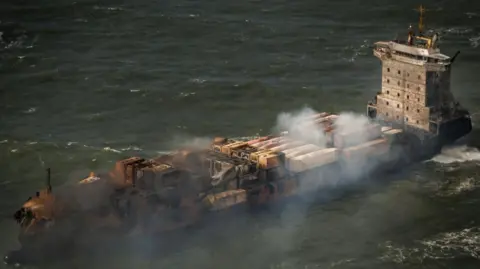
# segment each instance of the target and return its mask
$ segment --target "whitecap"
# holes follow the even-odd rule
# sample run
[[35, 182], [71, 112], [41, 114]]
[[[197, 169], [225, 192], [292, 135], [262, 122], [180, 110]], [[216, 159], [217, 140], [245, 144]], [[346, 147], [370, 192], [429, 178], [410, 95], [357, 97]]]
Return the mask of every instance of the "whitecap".
[[23, 112], [25, 113], [32, 113], [36, 112], [37, 108], [33, 107], [32, 107], [27, 110]]
[[130, 147], [120, 149], [120, 151], [142, 151], [143, 149], [136, 146], [128, 146]]
[[192, 78], [194, 79], [190, 79], [190, 82], [198, 84], [202, 84], [207, 81], [204, 79], [196, 78]]
[[113, 152], [117, 153], [121, 153], [121, 151], [108, 147], [104, 147], [103, 150], [104, 151]]
[[196, 94], [195, 92], [191, 92], [187, 93], [181, 92], [179, 95], [179, 97], [183, 98], [185, 97], [192, 96]]
[[473, 48], [477, 48], [480, 44], [480, 36], [476, 37], [469, 38], [470, 43]]
[[403, 246], [396, 245], [389, 241], [385, 242], [381, 247], [384, 251], [383, 255], [378, 258], [383, 261], [398, 263], [405, 263], [405, 262], [422, 264], [425, 259], [432, 259], [436, 260], [447, 259], [453, 259], [459, 256], [469, 256], [480, 260], [480, 230], [477, 226], [456, 231], [442, 233], [427, 239], [417, 241], [417, 246], [408, 248]]

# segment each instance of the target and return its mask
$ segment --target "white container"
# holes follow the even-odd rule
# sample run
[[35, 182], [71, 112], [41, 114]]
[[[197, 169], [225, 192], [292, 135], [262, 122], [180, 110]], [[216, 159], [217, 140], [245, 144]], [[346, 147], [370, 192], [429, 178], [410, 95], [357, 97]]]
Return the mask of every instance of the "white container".
[[381, 138], [382, 139], [378, 139], [364, 143], [361, 144], [357, 146], [347, 148], [343, 150], [344, 154], [344, 155], [347, 159], [352, 158], [362, 158], [376, 155], [380, 155], [387, 152], [389, 149], [389, 144], [387, 139]]
[[315, 145], [311, 144], [308, 144], [294, 148], [282, 151], [287, 159], [292, 158], [301, 154], [303, 154], [315, 151], [322, 149], [321, 148]]
[[327, 149], [322, 149], [312, 152], [303, 155], [297, 156], [289, 160], [288, 165], [288, 169], [293, 172], [301, 172], [332, 163], [338, 161], [338, 148], [325, 148]]
[[301, 141], [292, 141], [284, 144], [283, 144], [270, 148], [270, 150], [278, 152], [278, 151], [282, 151], [294, 148], [305, 145], [307, 144]]

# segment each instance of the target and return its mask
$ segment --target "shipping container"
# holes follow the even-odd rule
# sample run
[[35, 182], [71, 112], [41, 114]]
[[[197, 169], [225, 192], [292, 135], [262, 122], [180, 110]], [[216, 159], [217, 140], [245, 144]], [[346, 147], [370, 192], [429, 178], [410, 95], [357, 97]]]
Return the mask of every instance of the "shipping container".
[[268, 149], [284, 144], [288, 142], [290, 142], [293, 140], [286, 138], [288, 137], [279, 137], [281, 138], [277, 140], [270, 143], [268, 143], [259, 147], [258, 148], [262, 150], [264, 149]]
[[403, 131], [402, 129], [391, 129], [383, 132], [385, 135], [397, 135], [404, 132]]
[[215, 194], [210, 194], [206, 197], [205, 202], [208, 203], [210, 208], [215, 211], [220, 210], [231, 207], [238, 204], [244, 204], [247, 200], [247, 194], [245, 190], [241, 189], [235, 190], [230, 190], [222, 192]]
[[231, 154], [232, 149], [233, 149], [247, 145], [249, 145], [245, 142], [243, 141], [240, 141], [233, 143], [222, 146], [222, 153], [229, 155]]
[[335, 133], [334, 138], [334, 146], [338, 148], [344, 148], [349, 147], [356, 146], [362, 143], [376, 139], [382, 136], [381, 126], [377, 124], [369, 124], [364, 127], [356, 132], [352, 132], [346, 133], [345, 132], [339, 133]]
[[385, 126], [381, 127], [382, 134], [383, 133], [384, 133], [390, 130], [392, 130], [392, 127], [386, 126]]
[[260, 150], [256, 152], [251, 153], [250, 156], [250, 160], [256, 162], [258, 162], [259, 158], [262, 155], [269, 154], [273, 154], [277, 153], [271, 150], [267, 149], [265, 150]]
[[264, 145], [266, 145], [270, 143], [272, 143], [279, 140], [285, 138], [283, 137], [274, 137], [270, 138], [270, 139], [259, 142], [252, 144], [251, 145], [251, 146], [259, 148], [260, 147]]
[[301, 172], [309, 170], [318, 167], [322, 166], [338, 161], [338, 154], [339, 150], [335, 148], [325, 148], [327, 149], [322, 149], [292, 158], [288, 161], [287, 165], [289, 170], [293, 172]]
[[282, 163], [280, 159], [278, 154], [274, 153], [270, 154], [262, 155], [260, 155], [258, 163], [261, 169], [269, 169], [275, 167], [280, 166]]
[[285, 155], [287, 159], [292, 158], [300, 154], [304, 154], [310, 152], [316, 151], [321, 149], [321, 148], [315, 145], [311, 144], [308, 144], [294, 148], [282, 151]]
[[263, 137], [262, 137], [248, 141], [246, 142], [250, 145], [251, 145], [267, 140], [272, 138], [272, 136], [265, 136]]
[[384, 154], [388, 152], [390, 148], [388, 140], [383, 138], [382, 138], [364, 143], [357, 146], [350, 147], [343, 150], [343, 154], [345, 158], [349, 159], [356, 158], [364, 158], [372, 156]]
[[306, 143], [302, 141], [292, 141], [281, 145], [270, 148], [270, 150], [278, 152], [281, 151], [297, 147], [301, 146], [306, 145]]

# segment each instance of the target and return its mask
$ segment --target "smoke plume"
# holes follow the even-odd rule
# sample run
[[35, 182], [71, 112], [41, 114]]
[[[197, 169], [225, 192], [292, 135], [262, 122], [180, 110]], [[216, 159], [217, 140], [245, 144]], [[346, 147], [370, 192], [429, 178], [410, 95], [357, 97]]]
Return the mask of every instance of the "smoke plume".
[[308, 119], [319, 113], [310, 108], [306, 107], [301, 110], [293, 113], [288, 113], [284, 112], [280, 114], [277, 119], [277, 124], [274, 131], [284, 131], [288, 132], [288, 136], [293, 139], [303, 141], [314, 144], [323, 148], [326, 147], [327, 140], [324, 132], [316, 125], [314, 121]]
[[[303, 221], [307, 212], [307, 207], [317, 199], [319, 194], [328, 197], [331, 190], [335, 187], [341, 185], [351, 184], [366, 176], [371, 171], [380, 163], [381, 160], [365, 156], [358, 156], [357, 158], [347, 159], [336, 163], [327, 165], [316, 171], [311, 171], [304, 174], [299, 178], [300, 184], [300, 195], [303, 202], [294, 207], [288, 206], [282, 213], [282, 241], [280, 245], [287, 247], [291, 247], [299, 226]], [[311, 120], [314, 115], [319, 113], [310, 108], [306, 107], [298, 111], [291, 113], [282, 113], [278, 116], [276, 125], [274, 129], [277, 131], [287, 131], [286, 136], [295, 140], [300, 140], [320, 146], [321, 148], [330, 147], [328, 135], [324, 132], [324, 128]], [[351, 112], [341, 112], [337, 117], [334, 124], [334, 134], [346, 134], [342, 143], [346, 147], [358, 145], [369, 141], [373, 139], [367, 130], [370, 120], [365, 116]], [[278, 234], [279, 230], [274, 232]]]

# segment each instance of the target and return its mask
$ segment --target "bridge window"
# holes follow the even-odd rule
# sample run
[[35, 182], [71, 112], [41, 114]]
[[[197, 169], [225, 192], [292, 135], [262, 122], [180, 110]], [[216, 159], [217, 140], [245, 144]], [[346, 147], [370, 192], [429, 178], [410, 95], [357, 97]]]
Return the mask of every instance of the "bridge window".
[[408, 117], [406, 117], [405, 120], [407, 123], [409, 121]]
[[398, 74], [401, 74], [401, 72], [402, 71], [398, 70]]
[[407, 84], [407, 88], [409, 88], [409, 84]]
[[417, 119], [416, 123], [419, 124], [419, 121]]
[[387, 83], [391, 82], [389, 81], [391, 80], [387, 79]]
[[417, 87], [417, 91], [420, 91], [420, 87], [418, 85]]
[[386, 105], [389, 105], [389, 102], [387, 100]]
[[387, 90], [387, 94], [389, 94], [389, 90]]
[[397, 97], [400, 97], [400, 93], [397, 93]]
[[421, 75], [418, 75], [418, 79], [420, 80], [421, 79]]
[[398, 80], [397, 85], [400, 86], [400, 81], [399, 82]]
[[409, 99], [409, 95], [407, 95], [407, 99]]
[[417, 98], [417, 102], [420, 102], [420, 98]]
[[407, 71], [407, 77], [409, 77], [409, 73]]
[[421, 110], [417, 109], [417, 113], [420, 113], [420, 111]]
[[387, 68], [387, 72], [390, 72], [390, 68]]
[[407, 112], [409, 109], [408, 105], [406, 108]]
[[398, 109], [400, 107], [398, 103], [397, 106]]

